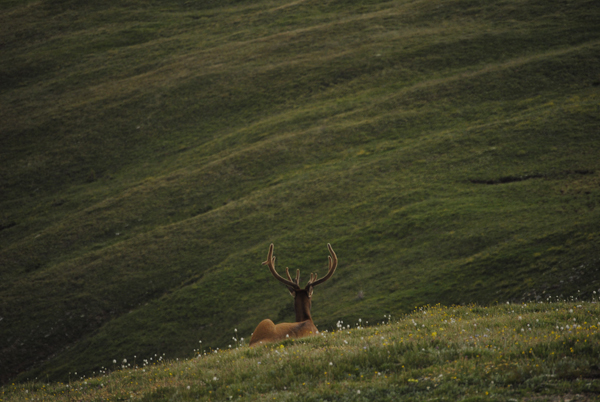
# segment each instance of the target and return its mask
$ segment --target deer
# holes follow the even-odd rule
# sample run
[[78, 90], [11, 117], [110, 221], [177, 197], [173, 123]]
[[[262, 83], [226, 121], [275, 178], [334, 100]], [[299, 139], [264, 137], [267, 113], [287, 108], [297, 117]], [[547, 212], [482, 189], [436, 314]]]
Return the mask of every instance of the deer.
[[300, 269], [297, 270], [295, 281], [291, 279], [289, 268], [286, 268], [287, 280], [278, 274], [275, 268], [274, 245], [270, 244], [267, 259], [262, 265], [267, 265], [273, 277], [286, 286], [289, 292], [294, 299], [294, 303], [296, 318], [296, 322], [292, 323], [282, 323], [275, 325], [272, 320], [266, 319], [260, 322], [252, 334], [249, 345], [251, 347], [257, 346], [265, 343], [274, 342], [290, 338], [300, 338], [317, 334], [318, 330], [313, 321], [311, 314], [311, 300], [314, 287], [323, 283], [332, 277], [336, 269], [338, 261], [336, 254], [328, 242], [327, 246], [330, 254], [329, 258], [329, 268], [327, 273], [323, 278], [317, 279], [317, 273], [311, 273], [310, 278], [307, 284], [304, 288], [300, 288]]

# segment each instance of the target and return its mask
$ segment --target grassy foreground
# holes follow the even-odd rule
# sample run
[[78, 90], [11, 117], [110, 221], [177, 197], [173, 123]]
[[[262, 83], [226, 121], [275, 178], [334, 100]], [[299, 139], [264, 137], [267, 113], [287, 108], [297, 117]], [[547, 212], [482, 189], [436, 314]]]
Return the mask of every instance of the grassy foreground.
[[361, 319], [352, 324], [338, 322], [336, 331], [321, 333], [315, 337], [281, 342], [250, 349], [233, 329], [232, 344], [224, 350], [197, 350], [195, 358], [177, 361], [164, 361], [159, 353], [132, 361], [116, 358], [112, 366], [89, 377], [72, 374], [69, 383], [32, 382], [3, 386], [0, 401], [57, 401], [97, 401], [134, 400], [153, 401], [222, 400], [299, 401], [443, 400], [450, 401], [569, 400], [590, 401], [600, 399], [600, 305], [597, 300], [590, 302], [546, 300], [527, 304], [504, 304], [491, 307], [467, 306], [429, 306], [417, 308], [399, 320], [390, 315], [383, 316], [381, 322], [367, 324]]

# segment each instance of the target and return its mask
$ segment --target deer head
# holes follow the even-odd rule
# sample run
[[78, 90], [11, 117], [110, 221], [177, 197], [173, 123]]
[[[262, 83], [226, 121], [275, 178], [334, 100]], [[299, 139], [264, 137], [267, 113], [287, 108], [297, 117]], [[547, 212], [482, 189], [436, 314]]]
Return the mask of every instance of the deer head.
[[291, 295], [295, 300], [296, 322], [312, 319], [310, 314], [311, 304], [311, 298], [313, 293], [314, 287], [325, 282], [332, 277], [336, 269], [338, 260], [336, 255], [330, 244], [327, 244], [330, 254], [329, 258], [329, 267], [328, 272], [323, 278], [319, 279], [317, 273], [311, 273], [309, 281], [303, 289], [300, 285], [300, 270], [298, 269], [294, 280], [290, 277], [289, 268], [286, 267], [287, 280], [278, 274], [275, 268], [275, 256], [273, 256], [274, 245], [270, 244], [267, 260], [262, 265], [267, 265], [271, 273], [275, 278], [286, 286]]

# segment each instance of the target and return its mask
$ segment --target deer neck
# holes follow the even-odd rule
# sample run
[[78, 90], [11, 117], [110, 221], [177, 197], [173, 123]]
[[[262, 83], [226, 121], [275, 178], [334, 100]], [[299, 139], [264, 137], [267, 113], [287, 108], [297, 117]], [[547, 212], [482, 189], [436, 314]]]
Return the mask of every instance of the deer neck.
[[300, 322], [308, 320], [312, 321], [311, 312], [310, 314], [311, 304], [311, 300], [306, 291], [297, 291], [295, 298], [295, 304], [296, 322]]

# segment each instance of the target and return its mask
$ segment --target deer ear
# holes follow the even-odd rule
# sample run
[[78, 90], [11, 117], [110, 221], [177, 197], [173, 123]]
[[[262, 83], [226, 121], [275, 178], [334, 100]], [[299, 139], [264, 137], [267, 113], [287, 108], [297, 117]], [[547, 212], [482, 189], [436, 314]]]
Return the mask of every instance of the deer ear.
[[308, 297], [311, 298], [313, 293], [313, 288], [311, 285], [308, 290]]
[[291, 296], [294, 298], [296, 297], [296, 292], [293, 290], [289, 288], [288, 289], [288, 290]]

